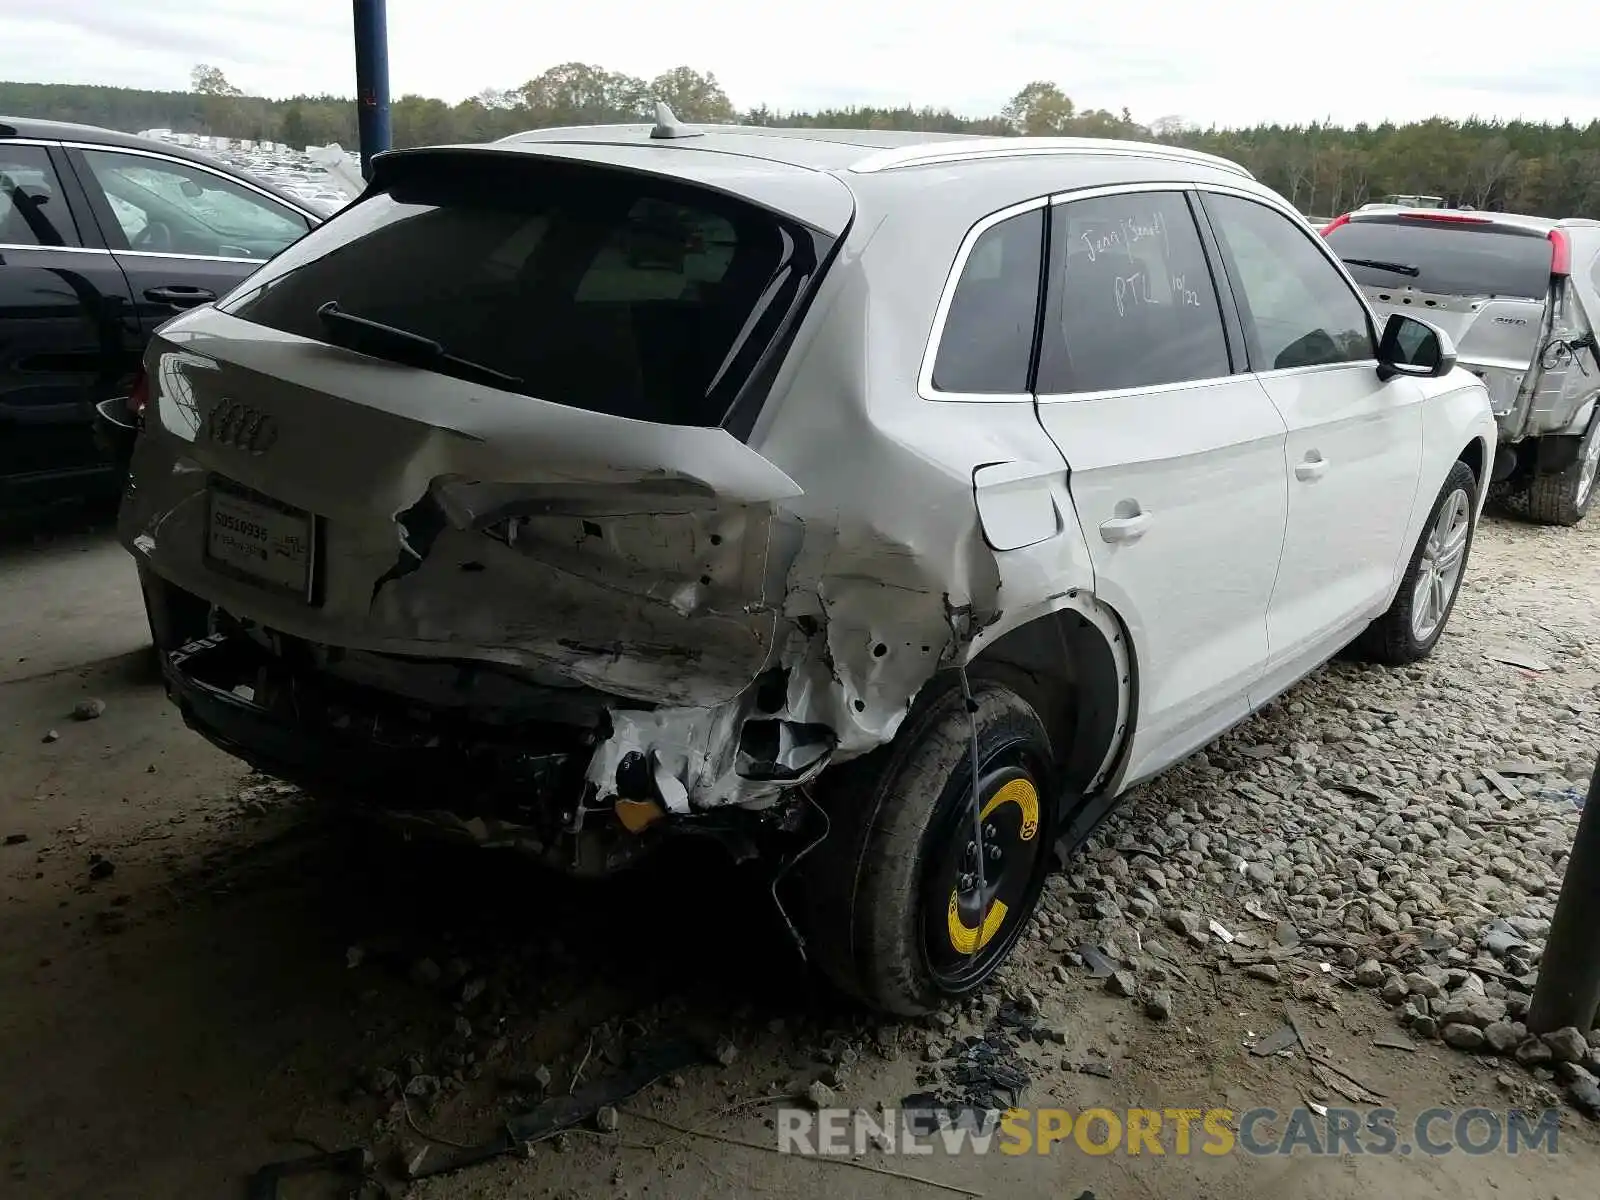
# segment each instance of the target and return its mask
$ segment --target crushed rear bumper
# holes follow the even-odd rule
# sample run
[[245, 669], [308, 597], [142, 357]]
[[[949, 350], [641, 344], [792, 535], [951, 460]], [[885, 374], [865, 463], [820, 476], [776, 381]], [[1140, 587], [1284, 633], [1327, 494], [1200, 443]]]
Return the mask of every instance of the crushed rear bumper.
[[576, 804], [592, 743], [586, 744], [587, 730], [518, 729], [493, 736], [489, 731], [411, 711], [389, 699], [292, 670], [241, 635], [218, 632], [163, 650], [162, 667], [167, 692], [191, 728], [252, 767], [320, 794], [335, 794], [397, 811], [453, 810], [465, 818], [534, 822], [552, 801]]

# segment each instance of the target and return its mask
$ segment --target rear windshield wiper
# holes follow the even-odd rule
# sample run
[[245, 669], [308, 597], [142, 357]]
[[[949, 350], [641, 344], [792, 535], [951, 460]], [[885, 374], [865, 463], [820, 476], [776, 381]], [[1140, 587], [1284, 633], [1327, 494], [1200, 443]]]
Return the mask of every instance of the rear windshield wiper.
[[1349, 265], [1370, 268], [1412, 277], [1420, 276], [1420, 268], [1415, 265], [1383, 260], [1360, 258], [1343, 258], [1344, 262]]
[[340, 309], [336, 301], [330, 300], [319, 307], [317, 313], [323, 324], [346, 348], [409, 365], [438, 369], [457, 377], [497, 386], [517, 386], [522, 380], [482, 364], [450, 354], [440, 343], [417, 333], [354, 315]]

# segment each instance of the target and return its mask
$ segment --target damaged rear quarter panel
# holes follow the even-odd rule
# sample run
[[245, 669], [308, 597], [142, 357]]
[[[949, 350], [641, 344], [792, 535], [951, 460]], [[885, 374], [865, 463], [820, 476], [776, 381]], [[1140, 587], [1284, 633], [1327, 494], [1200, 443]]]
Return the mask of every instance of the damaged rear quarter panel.
[[[862, 196], [856, 230], [843, 249], [807, 328], [774, 392], [784, 397], [757, 427], [751, 444], [799, 483], [805, 493], [786, 504], [805, 527], [805, 540], [789, 571], [785, 614], [820, 627], [824, 646], [791, 657], [789, 716], [832, 726], [839, 736], [839, 761], [892, 740], [916, 695], [941, 666], [970, 659], [1002, 632], [1065, 605], [1092, 606], [1092, 573], [1067, 491], [1065, 462], [1037, 419], [1032, 401], [957, 402], [928, 401], [917, 395], [916, 378], [950, 262], [965, 231], [995, 206], [976, 194], [967, 213], [958, 205], [911, 220], [902, 208], [890, 218]], [[1023, 549], [996, 552], [984, 540], [974, 496], [974, 468], [994, 464], [1027, 463], [1038, 503], [1052, 505], [1060, 515], [1057, 533]], [[888, 186], [917, 186], [916, 181], [894, 180]]]

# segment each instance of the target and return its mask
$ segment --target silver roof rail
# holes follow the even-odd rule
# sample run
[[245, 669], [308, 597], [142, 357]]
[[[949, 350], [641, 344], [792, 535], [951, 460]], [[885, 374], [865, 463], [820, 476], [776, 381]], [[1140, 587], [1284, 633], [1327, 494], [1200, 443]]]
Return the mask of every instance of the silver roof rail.
[[908, 167], [984, 159], [1057, 155], [1110, 155], [1164, 159], [1225, 170], [1250, 179], [1255, 177], [1240, 164], [1212, 154], [1164, 144], [1107, 139], [1052, 137], [993, 137], [961, 142], [945, 141], [893, 148], [875, 152], [852, 164], [849, 169], [856, 173], [874, 173]]

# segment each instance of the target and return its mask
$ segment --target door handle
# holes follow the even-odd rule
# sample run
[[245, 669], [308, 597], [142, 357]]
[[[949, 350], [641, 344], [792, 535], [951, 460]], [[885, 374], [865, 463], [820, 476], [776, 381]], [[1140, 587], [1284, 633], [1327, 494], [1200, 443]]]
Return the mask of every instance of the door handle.
[[1133, 515], [1110, 519], [1099, 526], [1100, 535], [1105, 542], [1115, 544], [1135, 541], [1144, 535], [1151, 523], [1150, 513], [1140, 512]]
[[1304, 460], [1295, 466], [1294, 473], [1298, 480], [1308, 482], [1317, 480], [1326, 472], [1328, 464], [1326, 460], [1322, 458], [1319, 452], [1312, 451], [1307, 454]]
[[207, 289], [185, 285], [170, 285], [148, 288], [144, 293], [145, 299], [182, 308], [192, 307], [211, 302], [217, 298], [214, 291]]

